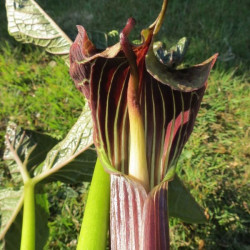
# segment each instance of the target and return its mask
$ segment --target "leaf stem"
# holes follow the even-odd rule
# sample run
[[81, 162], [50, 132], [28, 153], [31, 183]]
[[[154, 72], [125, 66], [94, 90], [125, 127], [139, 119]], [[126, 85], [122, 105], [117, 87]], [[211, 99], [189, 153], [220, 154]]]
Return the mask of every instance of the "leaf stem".
[[[6, 136], [6, 141], [15, 161], [19, 167], [20, 172], [22, 176], [24, 185], [24, 198], [23, 202], [24, 202], [23, 212], [22, 229], [21, 242], [20, 249], [23, 250], [35, 250], [35, 190], [35, 183], [30, 177], [29, 173], [27, 169], [27, 160], [23, 163], [18, 155], [17, 150], [16, 151], [10, 141], [8, 136]], [[35, 147], [33, 147], [29, 153], [30, 154]], [[19, 205], [21, 204], [20, 202]]]
[[106, 249], [107, 237], [107, 232], [109, 225], [109, 218], [110, 196], [110, 179], [109, 175], [104, 170], [98, 158], [97, 160], [92, 180], [85, 209], [80, 235], [78, 241], [77, 250], [84, 250], [88, 249], [95, 250], [101, 250]]
[[21, 245], [20, 249], [23, 250], [35, 250], [35, 193], [34, 188], [35, 190], [35, 185], [33, 181], [30, 178], [24, 185], [24, 200], [23, 217], [22, 232], [21, 241]]
[[19, 167], [20, 172], [22, 176], [23, 181], [24, 183], [28, 181], [30, 178], [30, 177], [25, 164], [23, 164], [16, 151], [12, 145], [10, 141], [8, 136], [6, 136], [6, 141], [7, 145], [9, 148], [12, 154], [15, 161]]

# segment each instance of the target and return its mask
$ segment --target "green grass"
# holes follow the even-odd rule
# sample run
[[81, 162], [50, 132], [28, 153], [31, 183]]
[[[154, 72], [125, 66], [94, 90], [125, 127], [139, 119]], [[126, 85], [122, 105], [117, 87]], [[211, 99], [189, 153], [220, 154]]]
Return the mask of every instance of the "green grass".
[[206, 245], [206, 249], [246, 249], [250, 242], [248, 237], [249, 231], [249, 181], [247, 173], [249, 153], [249, 140], [248, 136], [249, 130], [246, 113], [249, 108], [249, 100], [247, 104], [247, 94], [249, 96], [248, 82], [245, 76], [234, 76], [234, 72], [230, 71], [222, 73], [218, 71], [214, 71], [212, 75], [207, 93], [204, 98], [198, 119], [192, 136], [187, 144], [179, 162], [179, 172], [186, 182], [193, 194], [206, 210], [209, 216], [209, 222], [205, 225], [191, 225], [180, 224], [173, 220], [173, 225], [172, 229], [178, 240], [177, 247], [183, 246], [187, 249], [196, 249], [198, 244], [204, 241]]
[[[172, 249], [247, 249], [250, 244], [249, 235], [250, 222], [249, 207], [249, 123], [250, 97], [249, 93], [250, 67], [249, 33], [250, 22], [248, 1], [244, 0], [229, 2], [225, 0], [218, 1], [214, 0], [207, 1], [191, 0], [187, 1], [171, 0], [169, 4], [165, 22], [158, 37], [170, 45], [183, 36], [187, 36], [191, 42], [185, 61], [186, 64], [199, 63], [217, 51], [220, 55], [209, 79], [207, 91], [200, 110], [194, 131], [179, 160], [178, 171], [193, 194], [206, 210], [209, 217], [208, 223], [204, 225], [192, 225], [183, 223], [176, 219], [171, 219]], [[9, 37], [6, 28], [6, 16], [2, 0], [0, 6], [0, 154], [3, 150], [3, 138], [8, 120], [12, 120], [25, 127], [49, 133], [59, 138], [63, 137], [79, 115], [84, 101], [80, 94], [76, 91], [68, 74], [68, 69], [60, 59], [51, 56], [32, 46], [19, 44]], [[65, 31], [73, 40], [76, 35], [75, 25], [80, 24], [90, 31], [109, 31], [115, 29], [122, 29], [128, 17], [133, 16], [138, 22], [132, 37], [138, 38], [139, 31], [153, 22], [161, 6], [161, 1], [108, 0], [89, 1], [62, 0], [60, 6], [54, 0], [38, 1], [47, 12]], [[73, 249], [82, 217], [83, 208], [80, 204], [84, 201], [81, 186], [71, 186], [63, 184], [53, 184], [53, 189], [50, 193], [51, 213], [50, 223], [51, 233], [48, 249]]]
[[6, 119], [10, 119], [22, 125], [27, 126], [41, 130], [52, 131], [55, 136], [59, 137], [68, 130], [75, 120], [80, 111], [83, 104], [83, 99], [72, 84], [68, 72], [68, 67], [60, 59], [51, 57], [39, 49], [34, 49], [29, 46], [25, 48], [21, 47], [13, 48], [7, 43], [1, 46], [2, 52], [0, 56], [1, 77], [0, 81], [1, 87], [0, 100], [1, 98], [1, 119], [6, 125]]

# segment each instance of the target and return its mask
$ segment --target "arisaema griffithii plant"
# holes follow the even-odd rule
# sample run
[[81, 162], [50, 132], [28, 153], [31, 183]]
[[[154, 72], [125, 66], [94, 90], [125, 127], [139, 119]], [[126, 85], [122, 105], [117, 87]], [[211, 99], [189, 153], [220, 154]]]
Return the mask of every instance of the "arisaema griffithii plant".
[[94, 127], [94, 142], [100, 159], [105, 169], [111, 176], [111, 196], [110, 221], [111, 249], [169, 249], [168, 201], [168, 183], [174, 179], [176, 162], [193, 129], [194, 124], [207, 83], [208, 76], [217, 56], [213, 56], [204, 62], [189, 68], [181, 69], [171, 68], [158, 60], [153, 50], [154, 38], [161, 26], [166, 9], [167, 1], [163, 1], [162, 9], [156, 21], [148, 28], [141, 32], [141, 44], [137, 45], [130, 43], [128, 36], [135, 23], [134, 19], [130, 18], [120, 34], [120, 41], [116, 44], [101, 52], [97, 50], [95, 46], [89, 39], [85, 30], [82, 26], [78, 26], [78, 35], [70, 50], [70, 74], [78, 89], [84, 94], [87, 99], [91, 110]]
[[[141, 32], [141, 43], [136, 45], [129, 41], [128, 36], [135, 23], [131, 17], [118, 37], [116, 31], [107, 34], [91, 33], [92, 43], [83, 27], [78, 26], [78, 36], [73, 44], [67, 36], [43, 10], [32, 0], [6, 0], [9, 33], [19, 41], [43, 46], [49, 53], [62, 55], [68, 65], [70, 60], [70, 73], [78, 89], [85, 95], [87, 102], [82, 114], [65, 139], [60, 142], [46, 135], [20, 129], [11, 123], [7, 129], [5, 158], [11, 173], [14, 188], [0, 187], [0, 204], [1, 220], [0, 237], [5, 249], [19, 249], [21, 240], [21, 249], [42, 249], [48, 236], [48, 201], [42, 187], [44, 183], [55, 181], [74, 183], [92, 180], [77, 249], [105, 249], [106, 245], [109, 225], [110, 229], [111, 249], [169, 249], [169, 235], [168, 216], [180, 217], [183, 221], [200, 223], [204, 221], [203, 211], [184, 187], [179, 178], [175, 174], [176, 162], [192, 131], [197, 113], [206, 87], [209, 74], [217, 56], [217, 54], [202, 63], [186, 69], [176, 68], [183, 58], [187, 43], [183, 39], [168, 52], [163, 48], [162, 43], [154, 41], [162, 23], [168, 1], [163, 1], [162, 9], [156, 21], [148, 28]], [[99, 159], [93, 172], [96, 159], [96, 152], [93, 145], [93, 136]], [[118, 42], [114, 44], [116, 37]]]

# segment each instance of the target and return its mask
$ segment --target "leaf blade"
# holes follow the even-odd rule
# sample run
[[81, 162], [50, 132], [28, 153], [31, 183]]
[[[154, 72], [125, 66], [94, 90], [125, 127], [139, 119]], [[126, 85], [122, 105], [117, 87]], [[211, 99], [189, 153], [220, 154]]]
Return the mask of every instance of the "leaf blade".
[[17, 216], [21, 209], [23, 204], [23, 190], [16, 190], [5, 188], [7, 189], [1, 189], [0, 192], [0, 212], [1, 216], [0, 235], [0, 240], [2, 240], [11, 226], [14, 221], [15, 221]]
[[35, 176], [36, 181], [50, 182], [56, 180], [72, 183], [80, 182], [85, 181], [90, 181], [92, 176], [96, 160], [97, 155], [95, 150], [93, 147], [92, 128], [93, 128], [90, 111], [86, 104], [82, 113], [65, 138], [51, 149], [46, 158], [43, 164], [38, 167], [35, 173], [36, 177]]
[[203, 223], [207, 222], [207, 220], [205, 216], [203, 208], [196, 202], [194, 198], [186, 188], [178, 176], [176, 175], [173, 181], [169, 182], [169, 194], [168, 192], [169, 214], [170, 216], [179, 218], [183, 221], [189, 223]]
[[8, 22], [8, 30], [10, 34], [18, 41], [25, 43], [31, 43], [43, 47], [49, 53], [62, 56], [68, 66], [69, 64], [69, 49], [72, 43], [72, 42], [69, 38], [59, 27], [43, 10], [35, 1], [31, 0], [23, 0], [19, 1], [15, 0], [6, 0], [6, 6]]
[[33, 171], [39, 164], [43, 162], [47, 154], [51, 149], [55, 145], [58, 143], [58, 140], [46, 134], [41, 133], [30, 130], [26, 130], [18, 126], [14, 123], [10, 122], [6, 129], [6, 135], [4, 156], [3, 157], [8, 167], [14, 183], [19, 184], [22, 182], [19, 168], [13, 156], [8, 144], [7, 139], [11, 143], [18, 156], [22, 162], [26, 161], [27, 170], [33, 175]]
[[[36, 249], [41, 250], [43, 249], [48, 237], [49, 233], [48, 225], [49, 208], [47, 198], [48, 197], [44, 194], [36, 194], [35, 197], [36, 205], [35, 203], [36, 217], [35, 219], [36, 223]], [[22, 226], [22, 216], [23, 212], [22, 209], [20, 209], [15, 219], [11, 224], [3, 239], [3, 243], [4, 249], [13, 250], [20, 249], [21, 236]]]

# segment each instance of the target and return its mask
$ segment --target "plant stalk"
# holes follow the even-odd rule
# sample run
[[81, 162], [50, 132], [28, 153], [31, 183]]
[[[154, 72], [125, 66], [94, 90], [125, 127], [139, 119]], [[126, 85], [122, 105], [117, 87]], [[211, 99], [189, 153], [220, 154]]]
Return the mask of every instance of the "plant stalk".
[[34, 182], [30, 179], [24, 184], [24, 200], [23, 217], [22, 228], [21, 245], [20, 249], [23, 250], [35, 250], [35, 190], [35, 186]]
[[85, 209], [84, 216], [78, 241], [77, 250], [101, 250], [106, 249], [107, 239], [107, 233], [109, 226], [109, 220], [110, 198], [110, 176], [104, 170], [98, 158], [97, 160], [89, 192]]

